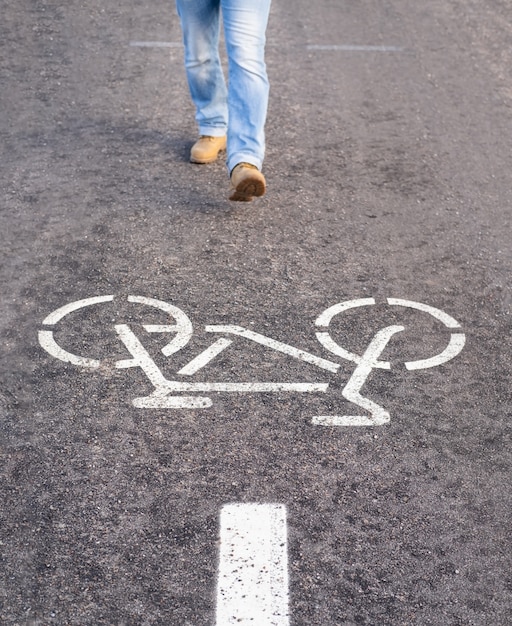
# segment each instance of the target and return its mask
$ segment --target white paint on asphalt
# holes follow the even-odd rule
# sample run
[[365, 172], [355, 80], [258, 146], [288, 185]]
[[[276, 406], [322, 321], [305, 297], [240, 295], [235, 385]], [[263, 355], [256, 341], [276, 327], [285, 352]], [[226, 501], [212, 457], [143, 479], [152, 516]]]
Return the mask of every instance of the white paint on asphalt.
[[136, 296], [128, 296], [128, 301], [131, 303], [143, 304], [163, 311], [175, 319], [177, 325], [165, 326], [149, 325], [145, 328], [150, 332], [162, 332], [161, 328], [166, 328], [165, 332], [175, 331], [177, 334], [161, 351], [165, 356], [169, 356], [177, 352], [185, 346], [189, 341], [192, 335], [193, 331], [192, 323], [188, 317], [182, 310], [175, 306], [166, 302], [151, 298]]
[[[448, 346], [439, 354], [427, 359], [406, 362], [405, 367], [409, 370], [425, 369], [437, 366], [447, 362], [457, 356], [464, 347], [466, 338], [464, 333], [460, 332], [451, 334]], [[444, 324], [447, 328], [452, 330], [461, 328], [459, 322], [443, 311], [429, 305], [413, 301], [394, 298], [387, 298], [387, 303], [392, 306], [400, 306], [415, 309], [427, 313]]]
[[[267, 393], [284, 391], [310, 393], [326, 392], [329, 386], [329, 383], [300, 383], [266, 382], [227, 383], [217, 382], [195, 382], [197, 383], [166, 380], [165, 384], [159, 385], [158, 390], [159, 393], [165, 389], [167, 393], [176, 392], [216, 392], [249, 393], [260, 392]], [[128, 361], [133, 365], [124, 365], [124, 367], [131, 367], [135, 366], [135, 359]], [[142, 366], [138, 362], [137, 366]]]
[[387, 298], [387, 303], [392, 306], [399, 306], [411, 308], [425, 312], [442, 322], [448, 329], [460, 329], [460, 324], [455, 319], [443, 311], [429, 305], [413, 301], [394, 298]]
[[[447, 362], [459, 354], [465, 344], [465, 336], [463, 332], [451, 334], [447, 347], [440, 353], [427, 359], [405, 362], [405, 367], [410, 370], [424, 369], [437, 366]], [[414, 301], [394, 298], [387, 298], [386, 302], [391, 306], [399, 306], [409, 308], [427, 313], [439, 321], [450, 330], [461, 329], [460, 324], [451, 316], [437, 308]], [[363, 299], [357, 299], [336, 304], [324, 311], [315, 321], [315, 325], [321, 327], [328, 327], [334, 316], [351, 309], [359, 307], [374, 306], [376, 303], [374, 298], [367, 298]], [[348, 351], [333, 340], [328, 331], [324, 330], [316, 333], [317, 339], [326, 349], [340, 357], [359, 364], [363, 357]], [[388, 361], [380, 361], [374, 366], [383, 369], [390, 369], [391, 365]]]
[[83, 357], [70, 353], [59, 346], [54, 339], [53, 331], [45, 330], [40, 330], [38, 333], [39, 343], [50, 355], [62, 361], [70, 363], [77, 366], [89, 368], [96, 368], [100, 367], [101, 363], [99, 360]]
[[[348, 310], [360, 307], [372, 306], [375, 305], [375, 298], [364, 298], [351, 300], [335, 304], [324, 311], [315, 321], [315, 325], [319, 327], [328, 327], [333, 317]], [[331, 337], [327, 330], [316, 332], [317, 340], [330, 352], [342, 358], [356, 363], [360, 362], [362, 357], [356, 354], [350, 352], [335, 342]], [[378, 367], [385, 369], [389, 369], [390, 365], [380, 362]]]
[[448, 346], [446, 347], [444, 351], [433, 357], [427, 359], [408, 362], [405, 363], [405, 367], [409, 370], [425, 369], [437, 366], [447, 362], [457, 356], [463, 348], [465, 344], [466, 338], [464, 333], [453, 333], [450, 338]]
[[[354, 415], [355, 416], [345, 415], [327, 415], [323, 416], [314, 416], [311, 421], [312, 425], [337, 427], [358, 426], [371, 426], [376, 424], [367, 417]], [[386, 420], [384, 423], [390, 420]]]
[[[361, 356], [350, 352], [335, 342], [327, 331], [316, 332], [316, 336], [319, 342], [330, 352], [342, 358], [353, 362], [357, 364], [361, 362], [362, 358]], [[378, 367], [384, 369], [390, 369], [390, 363], [386, 362], [379, 362]]]
[[[146, 375], [155, 389], [148, 396], [135, 398], [132, 405], [142, 408], [204, 408], [212, 406], [212, 399], [206, 396], [198, 397], [190, 394], [235, 393], [274, 393], [285, 392], [308, 393], [327, 393], [330, 382], [188, 382], [167, 379], [139, 338], [127, 324], [119, 324], [114, 326], [119, 338], [133, 358], [118, 360], [114, 367], [121, 369], [139, 367]], [[391, 369], [391, 363], [379, 359], [392, 336], [398, 332], [404, 330], [404, 326], [388, 326], [377, 333], [362, 356], [350, 352], [337, 344], [327, 331], [334, 317], [351, 309], [376, 306], [375, 298], [361, 298], [338, 303], [326, 309], [315, 321], [315, 326], [322, 328], [316, 334], [318, 340], [330, 352], [355, 363], [356, 367], [342, 391], [342, 397], [368, 412], [368, 416], [352, 415], [320, 415], [312, 418], [312, 424], [336, 426], [373, 426], [388, 423], [390, 414], [376, 403], [359, 393], [373, 369]], [[204, 369], [219, 355], [234, 343], [234, 337], [242, 338], [332, 373], [338, 373], [340, 364], [237, 325], [207, 325], [204, 330], [209, 333], [222, 333], [229, 336], [219, 338], [177, 371], [177, 375], [190, 377]], [[186, 347], [193, 334], [192, 323], [186, 314], [176, 306], [157, 299], [139, 296], [127, 296], [128, 302], [158, 309], [171, 318], [172, 323], [143, 324], [145, 332], [176, 335], [160, 350], [166, 358]], [[451, 331], [449, 342], [444, 350], [429, 358], [404, 363], [408, 370], [423, 369], [443, 364], [456, 356], [465, 345], [465, 336], [459, 324], [453, 317], [434, 307], [413, 301], [388, 297], [386, 305], [410, 308], [430, 315]], [[39, 343], [51, 356], [80, 367], [95, 368], [101, 367], [101, 360], [74, 355], [58, 345], [52, 329], [39, 330]], [[113, 301], [113, 295], [82, 299], [61, 307], [46, 317], [43, 323], [47, 326], [60, 322], [65, 316], [82, 308]]]
[[326, 327], [329, 325], [335, 315], [354, 308], [358, 308], [364, 306], [370, 306], [375, 305], [375, 298], [365, 298], [363, 299], [355, 299], [338, 303], [328, 308], [319, 315], [315, 322], [315, 326]]
[[182, 48], [184, 43], [180, 42], [155, 41], [133, 41], [129, 43], [130, 47], [155, 48]]
[[175, 409], [179, 408], [188, 409], [210, 408], [213, 404], [212, 400], [208, 398], [193, 396], [178, 396], [156, 395], [157, 394], [146, 397], [136, 398], [132, 401], [132, 405], [136, 408], [157, 409]]
[[114, 301], [114, 295], [109, 295], [107, 296], [98, 296], [79, 300], [68, 304], [61, 307], [50, 314], [42, 321], [43, 325], [53, 325], [69, 314], [77, 310], [93, 305]]
[[[82, 357], [71, 353], [60, 347], [55, 340], [53, 331], [47, 330], [39, 330], [38, 335], [39, 343], [48, 353], [58, 359], [72, 364], [77, 366], [89, 368], [97, 368], [101, 365], [100, 361], [92, 358]], [[79, 300], [63, 306], [54, 311], [43, 320], [43, 325], [55, 325], [67, 315], [80, 309], [94, 305], [114, 301], [114, 295], [108, 295], [106, 296], [98, 296]]]
[[405, 51], [403, 47], [379, 45], [352, 45], [348, 44], [344, 45], [334, 44], [309, 44], [305, 46], [308, 50], [319, 51], [331, 51], [354, 52], [400, 52]]
[[[172, 381], [165, 378], [160, 369], [128, 325], [124, 324], [114, 326], [119, 337], [133, 358], [118, 361], [115, 365], [118, 369], [137, 367], [141, 368], [155, 388], [155, 393], [145, 398], [137, 398], [135, 406], [143, 408], [168, 408], [180, 406], [180, 398], [170, 398], [167, 394], [197, 392], [201, 393], [216, 392], [238, 392], [243, 393], [288, 391], [308, 393], [321, 392], [326, 392], [328, 388], [328, 383], [228, 383], [189, 382]], [[211, 406], [210, 399], [201, 399], [201, 406]], [[190, 398], [187, 398], [184, 408], [191, 408]]]
[[390, 414], [375, 402], [361, 395], [360, 391], [372, 370], [378, 367], [380, 356], [393, 335], [404, 330], [404, 326], [389, 326], [379, 331], [370, 343], [349, 380], [342, 391], [342, 396], [347, 400], [369, 412], [371, 416], [317, 416], [312, 419], [312, 423], [317, 425], [344, 426], [373, 426], [382, 425], [390, 421]]
[[255, 332], [236, 325], [210, 325], [205, 327], [206, 332], [222, 333], [233, 334], [250, 340], [277, 351], [281, 352], [299, 360], [312, 364], [320, 368], [336, 373], [340, 367], [339, 364], [322, 358], [284, 343], [277, 341]]
[[[406, 49], [400, 46], [374, 45], [342, 44], [307, 44], [290, 46], [286, 44], [268, 42], [266, 47], [276, 47], [281, 48], [285, 47], [304, 48], [311, 51], [329, 51], [352, 52], [402, 52]], [[175, 42], [171, 41], [133, 41], [129, 42], [129, 47], [148, 48], [183, 48], [183, 43], [180, 41]]]
[[361, 407], [370, 413], [370, 417], [361, 416], [361, 425], [381, 425], [390, 421], [390, 414], [374, 402], [364, 397], [360, 394], [360, 390], [366, 381], [372, 370], [377, 367], [379, 358], [389, 341], [393, 335], [404, 330], [404, 326], [390, 326], [379, 331], [369, 345], [353, 373], [342, 392], [343, 397], [349, 401]]
[[219, 339], [177, 372], [180, 375], [190, 376], [196, 373], [210, 362], [224, 350], [232, 344], [231, 340], [224, 338]]
[[212, 406], [212, 402], [209, 398], [178, 396], [168, 396], [169, 391], [168, 386], [169, 381], [165, 378], [157, 365], [143, 346], [137, 337], [131, 330], [128, 325], [115, 325], [116, 331], [127, 349], [132, 354], [133, 358], [116, 362], [116, 368], [122, 369], [136, 367], [141, 368], [155, 388], [154, 394], [144, 398], [136, 398], [131, 403], [137, 408], [206, 408]]
[[140, 341], [127, 324], [115, 325], [116, 332], [127, 349], [131, 353], [134, 358], [117, 361], [115, 367], [119, 369], [123, 369], [135, 367], [140, 367], [144, 372], [156, 389], [165, 389], [168, 382], [157, 365], [146, 350]]
[[280, 504], [240, 504], [225, 505], [221, 510], [220, 523], [220, 546], [216, 610], [216, 626], [289, 626], [289, 606], [286, 507]]

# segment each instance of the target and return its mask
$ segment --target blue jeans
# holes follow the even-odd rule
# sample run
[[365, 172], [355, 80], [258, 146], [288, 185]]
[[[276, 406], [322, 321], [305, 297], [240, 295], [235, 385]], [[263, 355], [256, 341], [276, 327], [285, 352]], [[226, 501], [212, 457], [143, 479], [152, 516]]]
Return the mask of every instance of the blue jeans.
[[[227, 135], [227, 165], [230, 172], [239, 162], [247, 162], [261, 169], [265, 148], [264, 128], [267, 111], [269, 86], [264, 59], [265, 35], [270, 8], [271, 0], [175, 0], [182, 27], [185, 50], [185, 65], [191, 96], [196, 108], [196, 118], [200, 135], [219, 136]], [[228, 89], [224, 78], [219, 55], [220, 16], [222, 15], [228, 60]]]

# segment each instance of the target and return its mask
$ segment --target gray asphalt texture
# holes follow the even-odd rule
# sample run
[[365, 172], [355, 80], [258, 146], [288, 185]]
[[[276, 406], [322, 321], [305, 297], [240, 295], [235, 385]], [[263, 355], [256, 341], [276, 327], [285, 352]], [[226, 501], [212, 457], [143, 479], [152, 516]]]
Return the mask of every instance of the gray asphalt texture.
[[[512, 154], [512, 8], [506, 0], [340, 1], [274, 0], [268, 34], [267, 62], [271, 86], [265, 165], [269, 193], [251, 204], [230, 204], [224, 160], [205, 167], [188, 164], [188, 151], [197, 134], [184, 75], [179, 27], [172, 2], [18, 0], [3, 8], [0, 26], [1, 343], [0, 376], [0, 624], [5, 625], [213, 626], [220, 508], [230, 502], [282, 502], [288, 510], [291, 626], [413, 625], [504, 626], [512, 623], [511, 502]], [[131, 401], [153, 391], [141, 369], [115, 369], [114, 360], [130, 358], [114, 331], [114, 323], [128, 323], [169, 377], [211, 343], [203, 328], [209, 324], [236, 324], [342, 364], [338, 374], [330, 374], [249, 341], [236, 342], [193, 379], [207, 381], [330, 382], [329, 394], [267, 393], [213, 393], [211, 409], [139, 409]], [[394, 323], [407, 327], [385, 349], [392, 369], [372, 371], [361, 393], [389, 411], [392, 421], [379, 427], [324, 427], [311, 424], [312, 415], [361, 413], [339, 394], [356, 366], [327, 352], [315, 339], [315, 318], [331, 305], [358, 298], [375, 298], [377, 304], [338, 316], [330, 328], [338, 343], [361, 356], [378, 329]], [[142, 324], [167, 322], [162, 312], [126, 303], [128, 294], [156, 298], [182, 308], [195, 326], [189, 346], [166, 360], [159, 351], [165, 338], [143, 332]], [[447, 328], [422, 312], [384, 306], [388, 296], [432, 305], [458, 320], [467, 339], [463, 352], [442, 366], [407, 372], [404, 361], [431, 357], [447, 345]], [[51, 357], [37, 342], [46, 315], [70, 302], [112, 293], [114, 303], [75, 311], [55, 326], [55, 338], [67, 351], [103, 360], [100, 369], [84, 369]], [[130, 42], [175, 42], [171, 47], [140, 47]]]

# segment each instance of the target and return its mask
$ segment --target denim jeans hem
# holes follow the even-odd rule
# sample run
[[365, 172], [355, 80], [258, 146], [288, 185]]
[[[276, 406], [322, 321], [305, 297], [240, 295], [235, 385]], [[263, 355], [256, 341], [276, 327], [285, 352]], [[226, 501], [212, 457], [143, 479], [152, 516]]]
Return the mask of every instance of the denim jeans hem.
[[254, 154], [235, 153], [237, 154], [229, 155], [227, 163], [228, 170], [230, 175], [233, 170], [238, 164], [243, 163], [247, 163], [256, 166], [260, 171], [262, 166], [262, 160], [257, 158]]
[[201, 125], [199, 128], [199, 135], [202, 136], [221, 137], [226, 136], [227, 132], [227, 128], [223, 128], [216, 126], [211, 126]]

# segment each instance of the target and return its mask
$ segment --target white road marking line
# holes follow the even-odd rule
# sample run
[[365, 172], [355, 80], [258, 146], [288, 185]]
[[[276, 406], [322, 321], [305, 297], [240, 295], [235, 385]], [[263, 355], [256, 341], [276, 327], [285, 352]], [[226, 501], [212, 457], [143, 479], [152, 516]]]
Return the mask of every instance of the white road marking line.
[[373, 45], [348, 45], [326, 44], [309, 44], [305, 46], [308, 50], [321, 51], [325, 51], [362, 52], [402, 52], [405, 48], [395, 46]]
[[109, 295], [107, 296], [100, 296], [88, 298], [76, 301], [63, 306], [48, 315], [43, 321], [43, 325], [51, 325], [55, 324], [68, 314], [82, 308], [93, 305], [113, 301], [115, 296]]
[[[447, 362], [459, 354], [465, 344], [466, 338], [463, 332], [451, 334], [448, 346], [439, 354], [427, 359], [406, 362], [405, 367], [409, 370], [425, 369], [437, 366]], [[391, 305], [407, 307], [427, 313], [444, 324], [448, 329], [460, 329], [461, 327], [458, 321], [448, 314], [443, 311], [432, 306], [417, 302], [402, 299], [392, 298], [387, 298], [387, 303]]]
[[406, 362], [405, 365], [406, 369], [410, 370], [425, 369], [437, 366], [449, 361], [459, 354], [459, 353], [463, 348], [465, 344], [466, 338], [464, 333], [455, 333], [451, 335], [449, 343], [445, 350], [437, 355], [428, 359]]
[[[370, 426], [381, 425], [369, 417], [365, 416], [352, 416], [347, 415], [343, 416], [316, 416], [312, 418], [311, 422], [313, 425], [337, 427], [354, 426]], [[383, 423], [387, 423], [389, 419], [382, 422]]]
[[[238, 392], [242, 393], [288, 391], [308, 393], [321, 392], [326, 392], [329, 387], [328, 383], [212, 383], [201, 382], [193, 383], [174, 381], [166, 379], [157, 365], [128, 325], [122, 324], [114, 326], [119, 337], [133, 358], [116, 361], [115, 368], [122, 369], [140, 367], [146, 375], [155, 388], [155, 392], [150, 396], [136, 399], [134, 405], [141, 408], [177, 408], [182, 401], [184, 408], [192, 408], [193, 398], [179, 398], [168, 397], [171, 393], [210, 392]], [[200, 398], [198, 406], [211, 406], [211, 400], [207, 398]]]
[[132, 401], [132, 405], [136, 408], [165, 409], [170, 408], [182, 408], [186, 409], [207, 408], [211, 407], [214, 404], [210, 398], [193, 397], [185, 396], [163, 396], [156, 395], [146, 397], [136, 398]]
[[77, 356], [66, 351], [57, 344], [54, 338], [53, 331], [45, 330], [46, 331], [40, 330], [38, 333], [39, 342], [42, 348], [46, 350], [50, 355], [65, 362], [78, 366], [92, 368], [99, 368], [101, 364], [100, 360]]
[[[389, 341], [393, 335], [404, 330], [404, 326], [388, 326], [379, 331], [372, 340], [342, 392], [342, 396], [349, 401], [361, 407], [370, 412], [371, 416], [369, 421], [371, 425], [381, 425], [390, 421], [390, 414], [379, 405], [361, 395], [360, 390], [366, 381], [371, 371], [375, 368], [379, 358]], [[368, 417], [363, 417], [361, 425], [365, 425], [368, 421]]]
[[[230, 393], [277, 392], [326, 393], [330, 383], [236, 382], [185, 382], [168, 380], [127, 324], [115, 325], [117, 333], [132, 357], [115, 362], [116, 369], [140, 367], [154, 386], [154, 392], [147, 396], [137, 398], [132, 402], [136, 407], [159, 408], [202, 408], [212, 406], [212, 400], [207, 397], [191, 397], [190, 393], [226, 392]], [[334, 342], [327, 330], [333, 317], [345, 311], [359, 307], [376, 305], [374, 297], [351, 300], [333, 305], [318, 316], [315, 325], [326, 330], [315, 333], [321, 344], [332, 353], [356, 363], [356, 368], [342, 391], [343, 397], [368, 411], [370, 416], [316, 416], [312, 418], [312, 424], [346, 426], [386, 424], [390, 418], [389, 413], [377, 404], [361, 395], [360, 391], [371, 371], [376, 368], [391, 369], [391, 364], [378, 358], [394, 333], [405, 329], [401, 326], [389, 326], [376, 334], [363, 356], [352, 354]], [[454, 358], [464, 347], [466, 339], [459, 323], [444, 311], [422, 303], [396, 298], [387, 298], [386, 303], [391, 306], [405, 307], [429, 314], [451, 331], [449, 342], [443, 351], [432, 357], [403, 363], [408, 370], [424, 369], [442, 364]], [[192, 323], [186, 314], [176, 306], [156, 299], [138, 296], [127, 296], [128, 302], [157, 308], [169, 315], [175, 322], [170, 324], [143, 324], [144, 330], [149, 333], [176, 333], [175, 337], [161, 350], [168, 357], [183, 348], [189, 341], [193, 332]], [[208, 325], [204, 331], [238, 336], [334, 373], [340, 369], [339, 364], [236, 325]], [[39, 330], [39, 344], [51, 355], [60, 360], [82, 367], [98, 368], [102, 365], [100, 360], [71, 354], [57, 344], [52, 330]], [[223, 337], [216, 341], [179, 370], [178, 375], [191, 376], [206, 366], [234, 341]], [[82, 308], [113, 301], [114, 295], [87, 298], [70, 303], [48, 315], [42, 323], [47, 326], [57, 324], [67, 315]]]
[[176, 332], [179, 330], [179, 326], [175, 325], [162, 325], [146, 324], [142, 326], [146, 332], [151, 333], [161, 333]]
[[356, 367], [352, 375], [342, 391], [342, 396], [349, 401], [361, 407], [369, 412], [371, 416], [316, 416], [312, 418], [312, 423], [316, 425], [331, 426], [371, 426], [382, 425], [390, 421], [390, 414], [378, 404], [360, 394], [360, 391], [372, 370], [378, 367], [380, 356], [393, 335], [404, 330], [404, 326], [389, 326], [379, 331], [372, 340]]
[[374, 298], [364, 298], [362, 299], [355, 299], [339, 303], [336, 304], [328, 308], [319, 315], [315, 322], [315, 326], [328, 327], [333, 317], [344, 311], [364, 306], [373, 306], [376, 302]]
[[243, 337], [272, 349], [283, 353], [326, 370], [336, 373], [340, 367], [340, 364], [327, 360], [284, 343], [277, 341], [255, 332], [236, 325], [209, 325], [205, 327], [206, 332], [225, 333], [232, 334]]
[[220, 547], [216, 612], [216, 626], [289, 626], [289, 605], [286, 506], [278, 504], [240, 504], [225, 505], [222, 509], [220, 520]]
[[[161, 351], [165, 356], [169, 356], [177, 352], [188, 343], [193, 333], [193, 327], [191, 322], [187, 315], [179, 308], [171, 304], [152, 298], [137, 296], [128, 296], [128, 302], [141, 304], [162, 310], [175, 319], [177, 328], [173, 326], [169, 326], [172, 330], [176, 330], [177, 334], [167, 345], [163, 347]], [[150, 329], [149, 332], [161, 332], [160, 330], [156, 330], [159, 326], [148, 325]], [[166, 328], [161, 326], [159, 328]]]
[[[290, 383], [270, 382], [248, 383], [229, 383], [215, 382], [213, 383], [201, 382], [194, 383], [190, 382], [173, 381], [165, 379], [165, 381], [155, 386], [159, 395], [164, 395], [164, 393], [179, 392], [232, 392], [236, 393], [267, 392], [273, 392], [284, 391], [309, 393], [322, 392], [326, 392], [329, 386], [329, 383]], [[117, 367], [132, 367], [137, 366], [142, 367], [149, 377], [148, 373], [141, 364], [133, 360], [133, 364], [129, 361], [122, 365], [116, 364]], [[155, 383], [150, 379], [153, 384]]]
[[[374, 306], [376, 302], [374, 298], [365, 298], [363, 299], [356, 299], [336, 304], [325, 310], [315, 321], [315, 325], [319, 327], [328, 327], [333, 317], [341, 313], [354, 308], [369, 306]], [[320, 331], [316, 333], [317, 340], [330, 352], [344, 359], [357, 363], [361, 362], [361, 358], [359, 355], [352, 353], [336, 343], [331, 337], [328, 331]], [[391, 365], [380, 361], [376, 367], [385, 369], [389, 369]]]
[[[288, 47], [299, 48], [304, 48], [313, 51], [330, 51], [353, 52], [401, 52], [405, 50], [403, 47], [397, 46], [375, 45], [339, 44], [303, 44], [291, 45], [268, 42], [266, 47], [279, 48], [284, 48]], [[129, 42], [129, 47], [152, 48], [183, 48], [183, 43], [179, 41], [133, 41]]]
[[[324, 348], [339, 357], [353, 362], [357, 364], [361, 362], [362, 357], [347, 350], [335, 342], [327, 331], [316, 332], [317, 340], [321, 343]], [[387, 362], [380, 362], [375, 366], [382, 369], [390, 369], [391, 365]]]
[[204, 367], [226, 348], [232, 344], [232, 340], [221, 338], [196, 357], [176, 373], [183, 375], [191, 376]]
[[[465, 336], [463, 332], [451, 334], [448, 345], [441, 353], [432, 357], [404, 363], [406, 369], [411, 370], [424, 369], [437, 366], [449, 361], [459, 354], [465, 344]], [[442, 323], [449, 329], [461, 329], [460, 324], [452, 317], [443, 311], [434, 307], [413, 301], [395, 298], [387, 298], [386, 302], [391, 306], [401, 306], [427, 313]], [[336, 304], [324, 311], [315, 321], [315, 325], [321, 327], [328, 327], [333, 317], [347, 310], [358, 307], [375, 305], [375, 298], [367, 298], [365, 299], [357, 299]], [[317, 340], [328, 350], [336, 355], [359, 364], [362, 357], [352, 353], [337, 344], [326, 330], [316, 333]], [[374, 366], [383, 369], [390, 369], [390, 362], [380, 361]]]
[[161, 48], [182, 48], [183, 46], [182, 42], [177, 42], [155, 41], [133, 41], [129, 43], [130, 47], [138, 47]]
[[460, 325], [453, 317], [441, 310], [429, 305], [413, 301], [394, 298], [387, 298], [387, 304], [392, 305], [401, 306], [411, 308], [428, 313], [443, 323], [447, 328], [454, 329], [460, 329]]
[[126, 324], [114, 325], [121, 340], [124, 344], [128, 351], [132, 354], [133, 358], [121, 360], [115, 363], [115, 367], [119, 369], [123, 369], [135, 367], [140, 367], [144, 372], [156, 389], [165, 389], [168, 382], [158, 367], [137, 337]]

